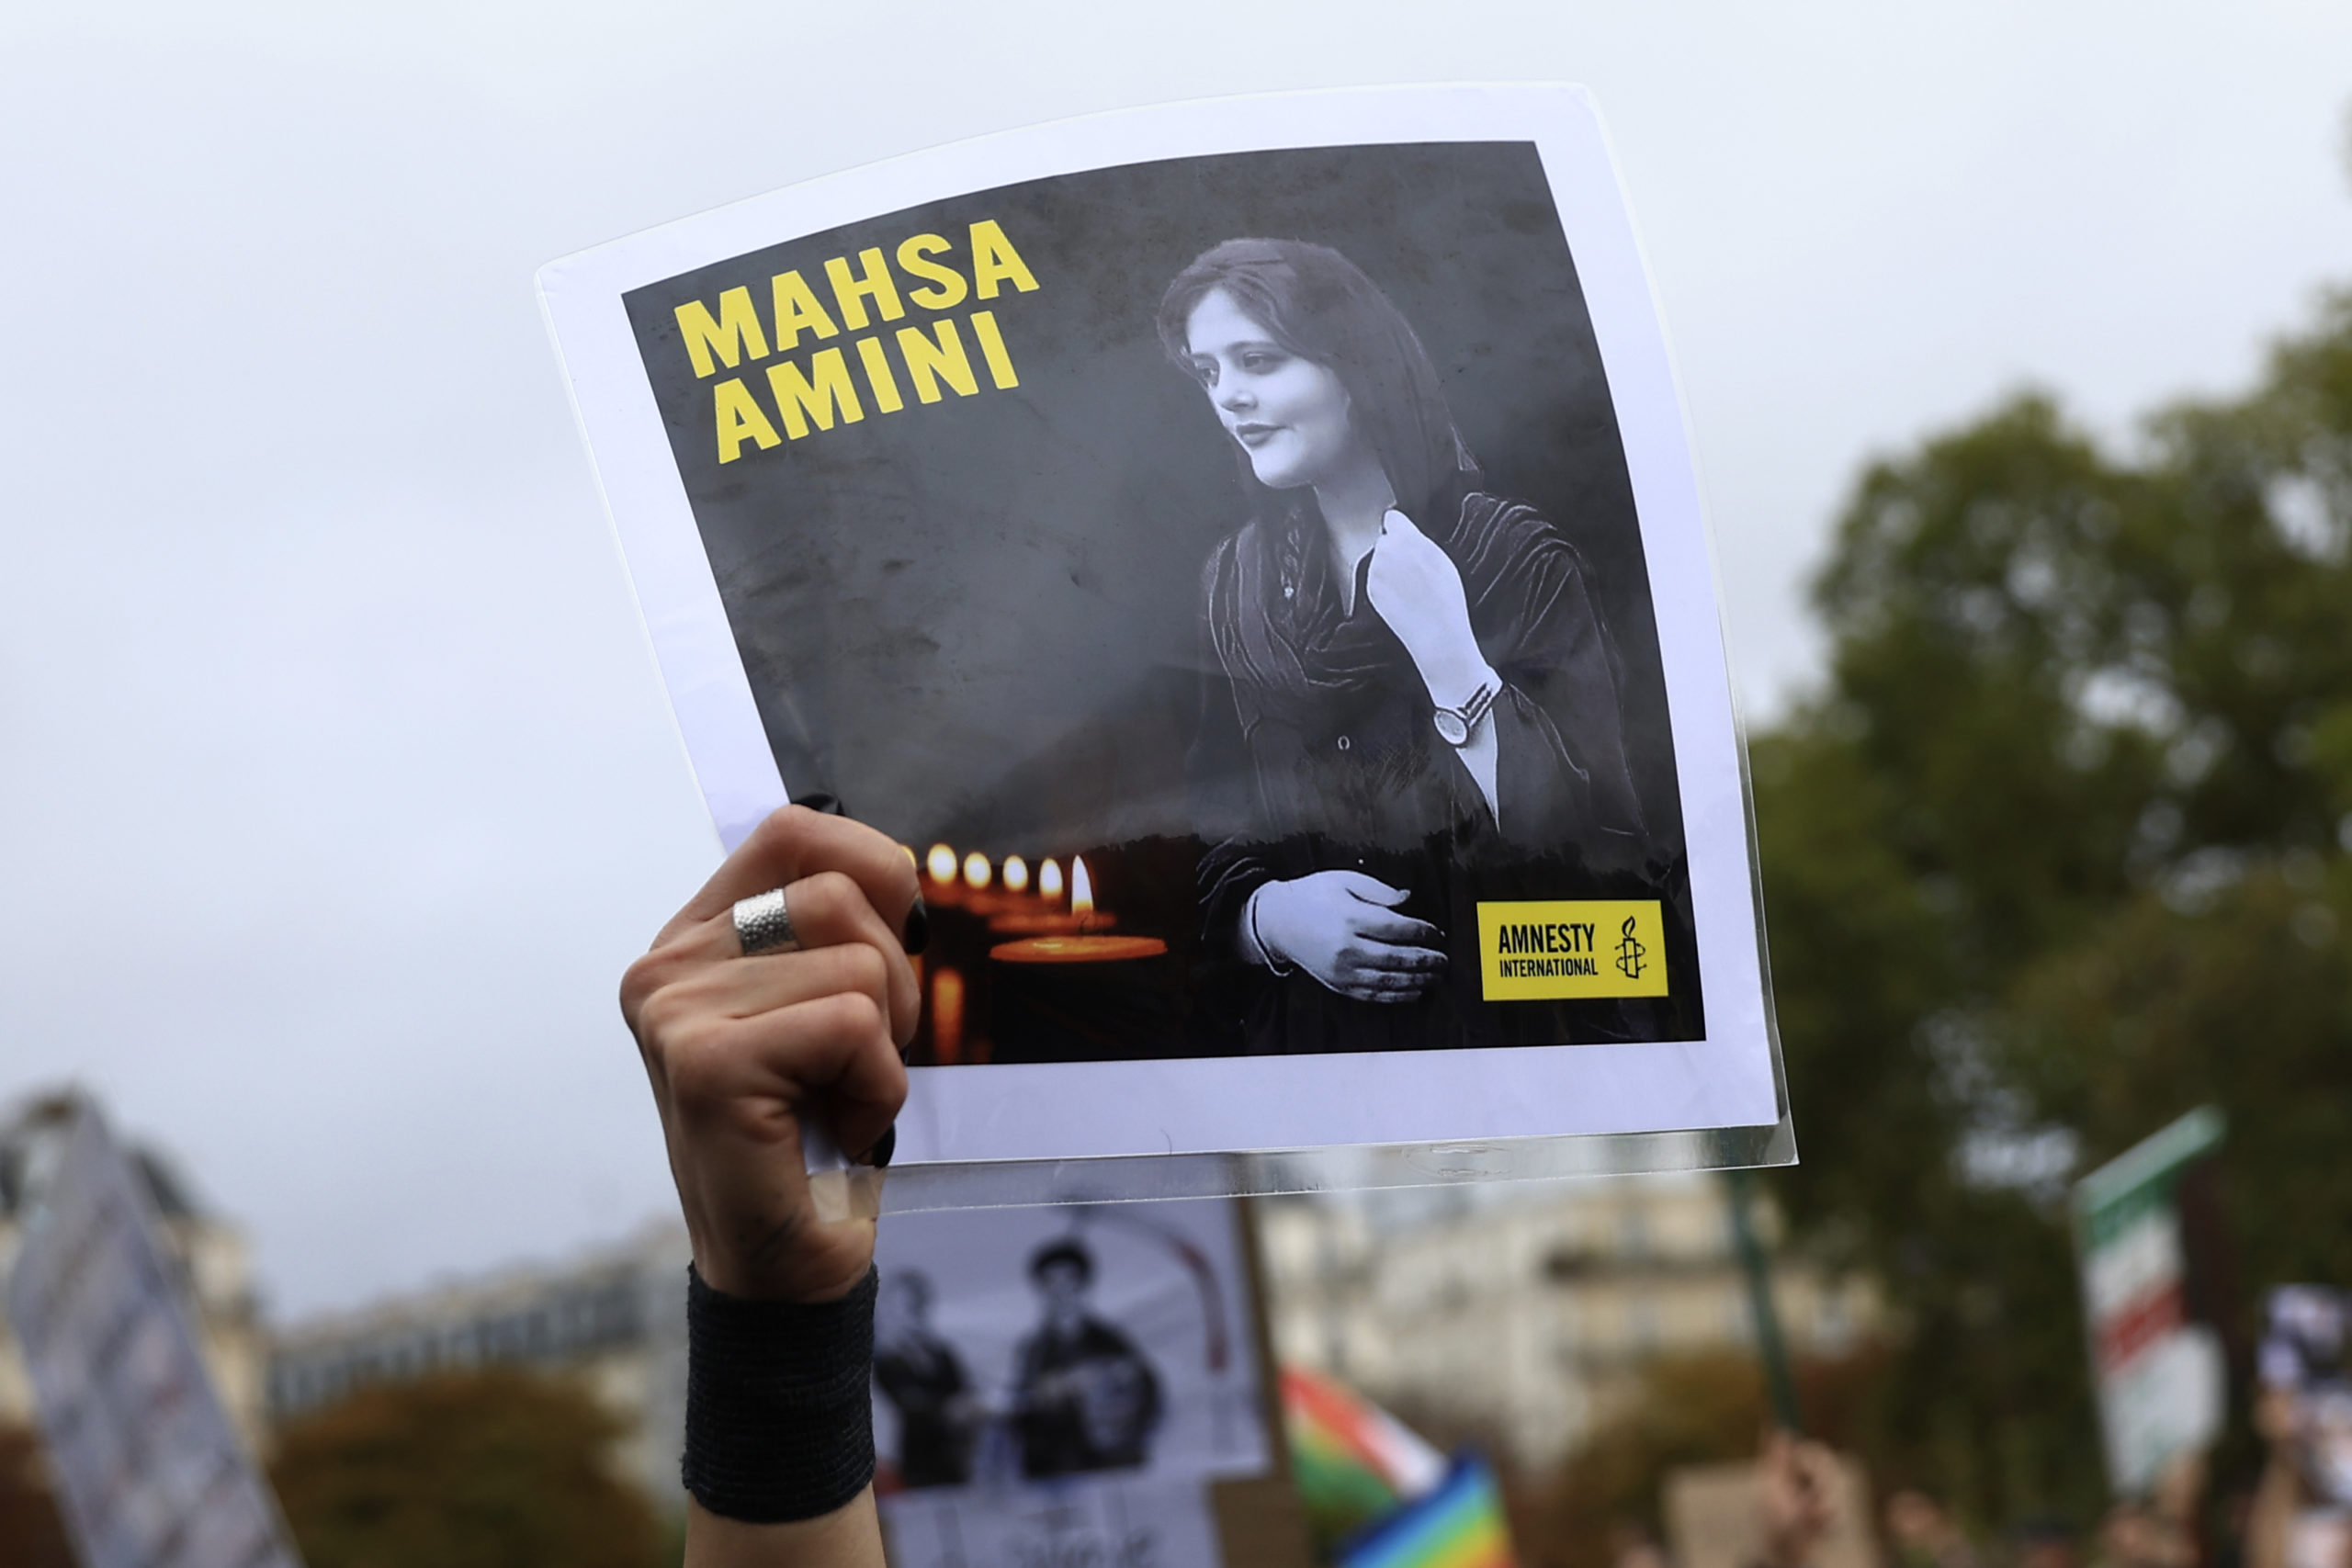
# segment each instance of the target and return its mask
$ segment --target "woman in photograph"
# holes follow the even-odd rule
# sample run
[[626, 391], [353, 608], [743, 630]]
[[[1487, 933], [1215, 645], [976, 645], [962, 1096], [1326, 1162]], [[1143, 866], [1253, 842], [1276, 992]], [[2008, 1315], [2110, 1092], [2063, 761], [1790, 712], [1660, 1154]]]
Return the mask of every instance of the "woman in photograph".
[[[1487, 490], [1417, 334], [1383, 292], [1338, 251], [1300, 241], [1234, 239], [1203, 254], [1167, 288], [1157, 321], [1166, 352], [1198, 382], [1237, 450], [1252, 514], [1213, 550], [1203, 570], [1204, 708], [1191, 762], [1196, 821], [1206, 844], [1200, 886], [1208, 953], [1240, 966], [1243, 1048], [1255, 1052], [1359, 1051], [1505, 1043], [1495, 1010], [1480, 1006], [1476, 905], [1482, 899], [1616, 897], [1650, 852], [1625, 753], [1616, 651], [1579, 551], [1533, 507]], [[1615, 1009], [1586, 1007], [1577, 1029], [1597, 1038], [1623, 1032]]]
[[932, 1326], [933, 1286], [927, 1274], [901, 1269], [881, 1279], [878, 1289], [875, 1335], [875, 1383], [899, 1416], [898, 1480], [908, 1490], [963, 1485], [972, 1480], [972, 1457], [983, 1408], [956, 1349]]

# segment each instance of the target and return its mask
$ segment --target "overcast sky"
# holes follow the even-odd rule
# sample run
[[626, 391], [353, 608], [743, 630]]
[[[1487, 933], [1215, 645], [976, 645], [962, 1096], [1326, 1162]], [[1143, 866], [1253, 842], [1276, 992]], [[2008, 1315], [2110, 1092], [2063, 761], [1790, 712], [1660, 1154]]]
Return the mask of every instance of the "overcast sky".
[[1857, 466], [2034, 382], [2115, 436], [2163, 399], [2244, 386], [2266, 337], [2300, 321], [2324, 280], [2352, 278], [2344, 107], [2352, 95], [2352, 8], [2340, 1], [1781, 6], [1356, 0], [1249, 9], [1091, 4], [868, 6], [442, 3], [357, 7], [300, 5], [0, 6], [0, 1099], [73, 1077], [99, 1090], [119, 1124], [175, 1154], [203, 1196], [250, 1229], [267, 1300], [281, 1317], [611, 1237], [670, 1204], [655, 1121], [612, 998], [617, 972], [715, 859], [714, 839], [676, 740], [530, 290], [539, 263], [664, 220], [857, 163], [1010, 125], [1172, 98], [1309, 85], [1509, 76], [1584, 81], [1608, 118], [1678, 351], [1714, 520], [1737, 672], [1752, 708], [1768, 713], [1815, 669], [1800, 587]]

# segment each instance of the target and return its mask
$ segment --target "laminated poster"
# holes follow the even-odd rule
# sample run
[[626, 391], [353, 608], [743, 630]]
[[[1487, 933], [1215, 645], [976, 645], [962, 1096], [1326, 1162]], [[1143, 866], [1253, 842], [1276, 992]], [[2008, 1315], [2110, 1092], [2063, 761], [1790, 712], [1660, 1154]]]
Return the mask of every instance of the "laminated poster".
[[1210, 1483], [1268, 1473], [1275, 1460], [1234, 1201], [1011, 1208], [895, 1216], [879, 1235], [875, 1381], [877, 1489], [896, 1562], [1214, 1563], [1217, 1559]]
[[901, 1164], [1283, 1150], [1765, 1127], [1782, 1122], [1738, 738], [1693, 462], [1660, 321], [1599, 119], [1575, 87], [1481, 86], [1302, 93], [1125, 112], [958, 143], [775, 192], [551, 263], [539, 285], [679, 724], [725, 843], [790, 797], [827, 791], [916, 855], [934, 919]]

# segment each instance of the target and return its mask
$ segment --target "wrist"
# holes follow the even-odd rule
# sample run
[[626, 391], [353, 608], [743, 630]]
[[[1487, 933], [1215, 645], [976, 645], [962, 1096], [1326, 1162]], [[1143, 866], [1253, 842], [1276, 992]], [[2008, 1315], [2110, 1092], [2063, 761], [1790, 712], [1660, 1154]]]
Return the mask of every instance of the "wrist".
[[1275, 943], [1267, 937], [1260, 920], [1261, 907], [1268, 895], [1280, 885], [1269, 881], [1253, 892], [1245, 905], [1241, 923], [1243, 944], [1247, 954], [1277, 975], [1287, 975], [1296, 966]]
[[1490, 694], [1500, 688], [1500, 677], [1474, 649], [1468, 660], [1452, 660], [1425, 672], [1424, 681], [1434, 706], [1457, 709], [1469, 705], [1483, 689]]
[[693, 1270], [689, 1273], [686, 1438], [681, 1474], [687, 1491], [709, 1514], [747, 1523], [772, 1524], [820, 1518], [847, 1506], [871, 1484], [875, 1470], [870, 1389], [876, 1278], [870, 1267], [853, 1291], [835, 1300], [819, 1303], [750, 1300], [718, 1291]]
[[1476, 740], [1499, 693], [1499, 677], [1490, 669], [1481, 666], [1472, 676], [1448, 688], [1432, 690], [1433, 722], [1441, 738], [1457, 750]]

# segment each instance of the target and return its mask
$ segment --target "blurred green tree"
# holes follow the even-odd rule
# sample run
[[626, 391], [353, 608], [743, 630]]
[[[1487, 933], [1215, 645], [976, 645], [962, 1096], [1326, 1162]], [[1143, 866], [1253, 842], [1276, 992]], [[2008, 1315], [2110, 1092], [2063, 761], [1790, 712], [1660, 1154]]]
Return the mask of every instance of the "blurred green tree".
[[271, 1475], [308, 1568], [647, 1568], [664, 1560], [664, 1532], [650, 1501], [612, 1470], [608, 1453], [619, 1422], [576, 1385], [513, 1370], [496, 1369], [376, 1385], [282, 1428]]
[[2064, 1181], [2200, 1101], [2229, 1111], [2228, 1202], [2248, 1287], [2303, 1277], [2352, 1281], [2352, 1168], [2340, 1158], [2352, 1079], [2352, 987], [2341, 934], [2352, 911], [2352, 293], [2276, 349], [2253, 392], [2163, 412], [2129, 458], [2106, 453], [2033, 395], [1863, 473], [1814, 595], [1831, 643], [1824, 686], [1752, 749], [1758, 824], [1781, 1029], [1804, 1164], [1773, 1180], [1813, 1247], [1885, 1280], [1902, 1332], [1876, 1393], [1872, 1461], [1936, 1489], [1984, 1524], [2056, 1507], [2086, 1517], [2103, 1496], [2063, 1198]]

